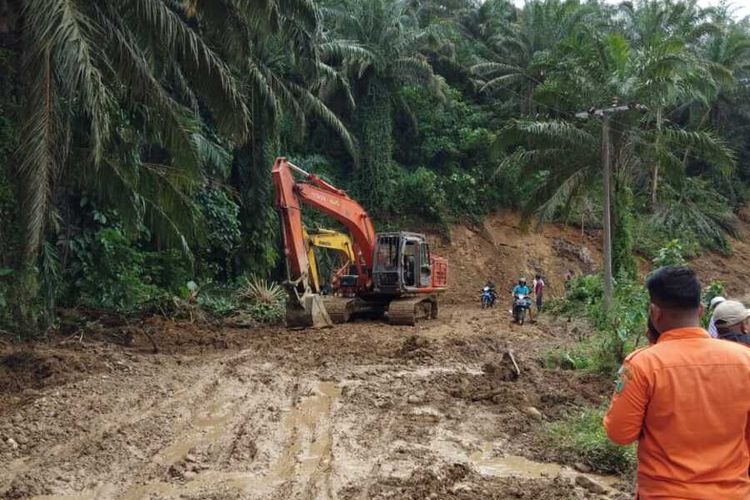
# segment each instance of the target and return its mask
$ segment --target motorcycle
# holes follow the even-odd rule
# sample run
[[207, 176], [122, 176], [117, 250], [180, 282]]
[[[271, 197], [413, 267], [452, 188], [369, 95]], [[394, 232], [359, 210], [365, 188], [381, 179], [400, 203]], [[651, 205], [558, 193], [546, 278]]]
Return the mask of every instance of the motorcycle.
[[523, 325], [525, 321], [532, 304], [532, 302], [529, 296], [525, 294], [519, 294], [514, 297], [513, 307], [512, 312], [514, 321], [519, 324]]
[[485, 286], [482, 291], [481, 298], [481, 305], [482, 309], [490, 308], [494, 306], [495, 299], [495, 295], [493, 291], [489, 286]]

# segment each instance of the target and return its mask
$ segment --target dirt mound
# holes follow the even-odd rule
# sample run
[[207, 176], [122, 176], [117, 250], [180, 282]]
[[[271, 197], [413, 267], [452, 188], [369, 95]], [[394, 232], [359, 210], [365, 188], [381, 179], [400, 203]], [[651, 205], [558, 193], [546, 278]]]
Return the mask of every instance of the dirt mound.
[[487, 479], [474, 472], [464, 464], [456, 463], [437, 470], [419, 469], [406, 479], [392, 479], [380, 482], [370, 488], [365, 497], [360, 490], [349, 491], [341, 497], [345, 500], [361, 498], [383, 499], [397, 498], [407, 500], [441, 499], [454, 500], [469, 500], [480, 499], [504, 500], [512, 498], [524, 499], [555, 500], [578, 498], [575, 486], [569, 480], [558, 478], [547, 480], [524, 480], [512, 478], [501, 478]]
[[20, 348], [0, 357], [0, 394], [19, 393], [30, 388], [39, 389], [49, 386], [61, 384], [86, 374], [96, 373], [103, 369], [103, 364], [92, 357], [79, 353], [69, 351]]
[[502, 381], [507, 381], [516, 380], [521, 374], [520, 369], [511, 351], [505, 351], [499, 361], [485, 363], [483, 370], [486, 376], [493, 380]]
[[431, 343], [429, 339], [411, 334], [403, 343], [397, 354], [403, 358], [409, 359], [418, 358], [427, 358], [432, 357], [430, 346]]
[[747, 264], [750, 260], [750, 223], [746, 217], [739, 224], [739, 239], [730, 239], [731, 255], [723, 255], [717, 252], [712, 252], [691, 261], [689, 265], [695, 269], [704, 285], [714, 280], [722, 281], [726, 285], [727, 295], [742, 300], [750, 306], [750, 269]]

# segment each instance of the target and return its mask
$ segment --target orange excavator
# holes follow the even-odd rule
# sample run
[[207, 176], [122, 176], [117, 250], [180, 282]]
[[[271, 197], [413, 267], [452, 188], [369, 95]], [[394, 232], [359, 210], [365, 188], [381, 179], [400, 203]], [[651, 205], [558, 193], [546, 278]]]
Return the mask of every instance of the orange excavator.
[[[387, 315], [390, 322], [396, 324], [414, 325], [418, 316], [436, 318], [438, 313], [438, 295], [447, 289], [448, 266], [445, 259], [431, 255], [425, 235], [411, 232], [375, 233], [373, 223], [364, 208], [344, 192], [317, 176], [307, 172], [279, 156], [274, 163], [272, 177], [276, 193], [276, 207], [280, 214], [288, 276], [286, 283], [290, 296], [287, 307], [287, 326], [324, 326], [348, 321], [353, 314], [365, 314], [374, 316]], [[354, 259], [349, 269], [341, 269], [333, 296], [324, 300], [311, 277], [307, 243], [302, 222], [302, 203], [335, 219], [345, 227], [352, 238]]]

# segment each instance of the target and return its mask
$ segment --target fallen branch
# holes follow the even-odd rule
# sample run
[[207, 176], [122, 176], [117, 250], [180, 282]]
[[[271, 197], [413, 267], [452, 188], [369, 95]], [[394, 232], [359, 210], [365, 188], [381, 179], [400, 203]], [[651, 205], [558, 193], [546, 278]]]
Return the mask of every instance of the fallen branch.
[[143, 331], [144, 335], [146, 335], [150, 342], [151, 342], [153, 350], [152, 352], [155, 354], [159, 352], [159, 349], [153, 337], [149, 331], [145, 329], [141, 330]]
[[474, 402], [486, 400], [489, 400], [496, 396], [501, 394], [504, 391], [501, 389], [497, 390], [496, 390], [485, 393], [481, 393], [477, 395], [473, 396], [472, 395], [471, 401]]

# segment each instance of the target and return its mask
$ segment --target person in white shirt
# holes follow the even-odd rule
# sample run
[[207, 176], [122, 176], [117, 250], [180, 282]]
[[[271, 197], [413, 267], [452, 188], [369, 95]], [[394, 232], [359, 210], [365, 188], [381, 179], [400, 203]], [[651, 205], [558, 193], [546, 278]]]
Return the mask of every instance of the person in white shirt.
[[718, 338], [718, 333], [713, 312], [718, 305], [726, 301], [724, 297], [720, 296], [716, 296], [710, 301], [709, 310], [711, 312], [711, 316], [707, 330], [712, 338]]

